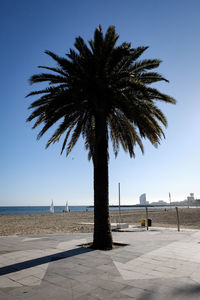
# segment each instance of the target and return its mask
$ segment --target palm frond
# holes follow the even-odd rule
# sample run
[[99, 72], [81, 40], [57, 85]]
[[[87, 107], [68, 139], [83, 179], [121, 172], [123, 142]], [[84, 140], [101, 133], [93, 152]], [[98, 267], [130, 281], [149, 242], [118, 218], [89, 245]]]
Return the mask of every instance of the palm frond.
[[32, 96], [40, 94], [48, 93], [50, 94], [54, 94], [58, 91], [66, 87], [66, 84], [61, 85], [52, 87], [49, 87], [45, 89], [37, 91], [33, 91], [26, 95], [26, 97]]
[[53, 143], [58, 142], [61, 136], [68, 130], [67, 134], [66, 134], [62, 149], [61, 153], [61, 155], [63, 151], [67, 141], [69, 135], [71, 131], [75, 125], [77, 121], [78, 118], [78, 114], [74, 114], [69, 117], [65, 117], [64, 120], [57, 129], [52, 136], [48, 141], [46, 148], [48, 148], [51, 143]]
[[58, 73], [63, 76], [67, 76], [67, 72], [64, 72], [63, 69], [59, 68], [56, 68], [44, 66], [38, 66], [38, 68], [46, 69], [54, 72]]
[[161, 75], [156, 72], [146, 72], [148, 73], [143, 73], [139, 75], [139, 80], [144, 84], [149, 84], [159, 81], [161, 81], [170, 82]]
[[49, 84], [55, 84], [66, 83], [66, 78], [62, 76], [52, 74], [48, 73], [40, 73], [42, 74], [37, 74], [32, 76], [30, 79], [30, 84], [34, 84], [35, 83], [49, 81]]
[[148, 88], [149, 97], [152, 99], [156, 99], [159, 100], [173, 104], [176, 104], [176, 100], [170, 96], [159, 92], [157, 89], [153, 88]]
[[76, 143], [81, 133], [83, 124], [83, 121], [80, 117], [79, 120], [77, 120], [76, 126], [74, 130], [70, 141], [67, 148], [67, 152], [66, 155], [68, 156], [72, 149]]
[[134, 63], [130, 69], [130, 71], [134, 73], [135, 71], [135, 73], [146, 72], [144, 71], [149, 70], [159, 67], [159, 66], [162, 61], [158, 59], [146, 59], [144, 60], [138, 61]]
[[141, 46], [139, 47], [130, 49], [131, 55], [133, 61], [137, 60], [143, 53], [145, 51], [150, 47], [146, 46]]

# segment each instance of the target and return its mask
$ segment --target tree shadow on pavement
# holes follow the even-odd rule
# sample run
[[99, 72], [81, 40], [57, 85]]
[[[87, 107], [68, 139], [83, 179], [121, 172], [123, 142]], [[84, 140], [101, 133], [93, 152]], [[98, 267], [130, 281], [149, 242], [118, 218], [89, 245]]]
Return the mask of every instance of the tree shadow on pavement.
[[183, 287], [175, 288], [173, 292], [173, 295], [176, 296], [184, 296], [188, 298], [186, 299], [190, 299], [190, 296], [196, 297], [196, 299], [200, 299], [200, 285], [196, 283], [197, 284], [190, 284], [186, 285]]
[[77, 248], [61, 252], [54, 254], [52, 254], [45, 256], [33, 259], [32, 259], [18, 263], [17, 263], [2, 267], [0, 267], [0, 276], [12, 273], [26, 269], [34, 267], [51, 262], [51, 261], [55, 261], [82, 254], [89, 252], [94, 251], [94, 250], [90, 248], [86, 248], [80, 247], [81, 248]]

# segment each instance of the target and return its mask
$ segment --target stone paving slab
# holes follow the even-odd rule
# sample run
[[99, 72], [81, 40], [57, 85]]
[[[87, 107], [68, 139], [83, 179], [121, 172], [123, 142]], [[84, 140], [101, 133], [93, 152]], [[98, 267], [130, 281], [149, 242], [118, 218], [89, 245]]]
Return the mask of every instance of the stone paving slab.
[[173, 229], [153, 228], [148, 231], [113, 232], [114, 241], [130, 245], [118, 248], [111, 251], [96, 251], [79, 246], [92, 240], [92, 234], [60, 234], [29, 236], [0, 237], [0, 300], [21, 299], [28, 299], [32, 300], [47, 299], [82, 299], [132, 299], [147, 300], [200, 299], [200, 232], [196, 230], [183, 230], [179, 233]]

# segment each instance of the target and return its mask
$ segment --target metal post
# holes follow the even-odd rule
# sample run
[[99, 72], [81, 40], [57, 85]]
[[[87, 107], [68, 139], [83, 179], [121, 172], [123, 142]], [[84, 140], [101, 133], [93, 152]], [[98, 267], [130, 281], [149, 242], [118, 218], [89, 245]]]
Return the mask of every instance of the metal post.
[[169, 195], [170, 207], [171, 209], [171, 193], [169, 193]]
[[146, 227], [148, 231], [148, 209], [146, 205]]
[[120, 204], [121, 206], [120, 201], [120, 183], [118, 183], [118, 189], [119, 203], [119, 220], [120, 222], [118, 223], [121, 223], [121, 215]]
[[179, 232], [180, 230], [180, 223], [179, 218], [178, 207], [176, 207], [177, 221], [177, 226]]

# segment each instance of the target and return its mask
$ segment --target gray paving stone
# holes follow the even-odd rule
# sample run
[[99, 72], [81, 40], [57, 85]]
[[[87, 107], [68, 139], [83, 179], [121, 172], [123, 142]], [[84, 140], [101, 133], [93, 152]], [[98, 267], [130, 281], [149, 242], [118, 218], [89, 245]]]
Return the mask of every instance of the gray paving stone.
[[76, 300], [91, 300], [100, 299], [96, 297], [95, 296], [88, 293], [84, 295], [82, 295], [76, 298]]
[[138, 299], [154, 299], [154, 295], [151, 294], [153, 293], [148, 292], [143, 289], [141, 289], [134, 287], [135, 288], [131, 287], [129, 287], [120, 292], [123, 295], [131, 297]]
[[34, 276], [28, 276], [28, 277], [20, 279], [17, 280], [17, 284], [18, 283], [25, 286], [29, 286], [40, 285], [41, 280], [38, 278]]
[[109, 281], [105, 279], [107, 278], [101, 278], [97, 277], [99, 278], [93, 278], [93, 280], [88, 283], [90, 284], [97, 287], [102, 287], [102, 288], [111, 292], [113, 292], [117, 291], [122, 290], [127, 287], [127, 285], [124, 281], [123, 283], [114, 281]]
[[[87, 274], [94, 276], [92, 277], [96, 277], [100, 278], [108, 274], [110, 274], [104, 270], [103, 270], [96, 268], [91, 268], [89, 272]], [[114, 274], [110, 275], [113, 276], [113, 275]]]
[[116, 272], [116, 267], [112, 264], [108, 263], [110, 264], [103, 264], [97, 267], [97, 269], [104, 270], [102, 271], [107, 271], [107, 272], [115, 274]]
[[83, 272], [79, 272], [79, 271], [80, 270], [76, 269], [59, 268], [58, 270], [54, 271], [55, 274], [59, 274], [59, 275], [64, 277], [67, 278], [71, 278], [73, 279], [77, 277], [75, 276], [81, 276], [83, 273], [83, 277], [84, 276]]
[[67, 289], [57, 285], [44, 282], [41, 286], [36, 289], [33, 289], [21, 298], [24, 300], [27, 299], [39, 300], [42, 299], [46, 300], [51, 299], [51, 300], [63, 299], [69, 300], [74, 299], [80, 296], [81, 294], [72, 289]]
[[5, 291], [3, 292], [4, 291], [0, 291], [0, 299], [4, 299], [7, 295]]
[[43, 282], [50, 283], [67, 289], [71, 288], [70, 289], [79, 284], [81, 284], [78, 281], [70, 279], [71, 278], [67, 278], [54, 273], [49, 273], [51, 274], [46, 275], [43, 280]]
[[127, 300], [134, 299], [132, 300], [136, 299], [135, 300], [139, 298], [137, 298], [132, 296], [130, 297], [127, 295], [125, 295], [120, 292], [114, 293], [116, 292], [112, 293], [110, 296], [110, 299], [115, 300], [119, 299], [120, 300]]
[[[126, 263], [130, 261], [130, 258], [123, 257], [121, 256], [116, 255], [112, 256], [113, 261], [121, 262], [122, 263]], [[137, 257], [132, 256], [131, 260]]]
[[31, 293], [31, 289], [32, 288], [23, 286], [19, 289], [20, 288], [11, 289], [9, 288], [5, 289], [5, 296], [1, 298], [0, 299], [3, 300], [16, 300], [14, 299], [20, 300], [25, 297], [25, 296], [30, 294]]
[[95, 278], [93, 274], [84, 274], [82, 273], [77, 275], [71, 274], [70, 274], [65, 278], [68, 278], [79, 281], [80, 282], [87, 282], [91, 281]]
[[79, 284], [73, 287], [73, 290], [76, 292], [81, 293], [79, 294], [84, 295], [89, 293], [91, 294], [93, 290], [97, 289], [95, 288], [97, 287], [92, 284], [85, 283], [81, 283], [81, 285], [79, 282]]
[[100, 287], [96, 288], [96, 289], [92, 291], [92, 296], [96, 298], [95, 299], [107, 300], [111, 299], [112, 295], [113, 294], [109, 291], [111, 290], [105, 289], [103, 288], [105, 287]]
[[[82, 240], [91, 240], [93, 234], [59, 234], [31, 236], [6, 237], [0, 238], [0, 274], [5, 274], [0, 277], [0, 300], [7, 300], [15, 299], [19, 300], [62, 299], [72, 300], [97, 299], [108, 299], [169, 300], [200, 299], [200, 255], [198, 243], [200, 239], [200, 231], [180, 231], [158, 229], [153, 231], [113, 233], [114, 240], [124, 243], [128, 241], [130, 245], [110, 251], [95, 251], [87, 252], [82, 248], [75, 249]], [[31, 261], [34, 252], [36, 263], [38, 255], [49, 257], [48, 263], [32, 266]], [[64, 250], [68, 245], [72, 250]], [[13, 287], [13, 283], [18, 285]]]

